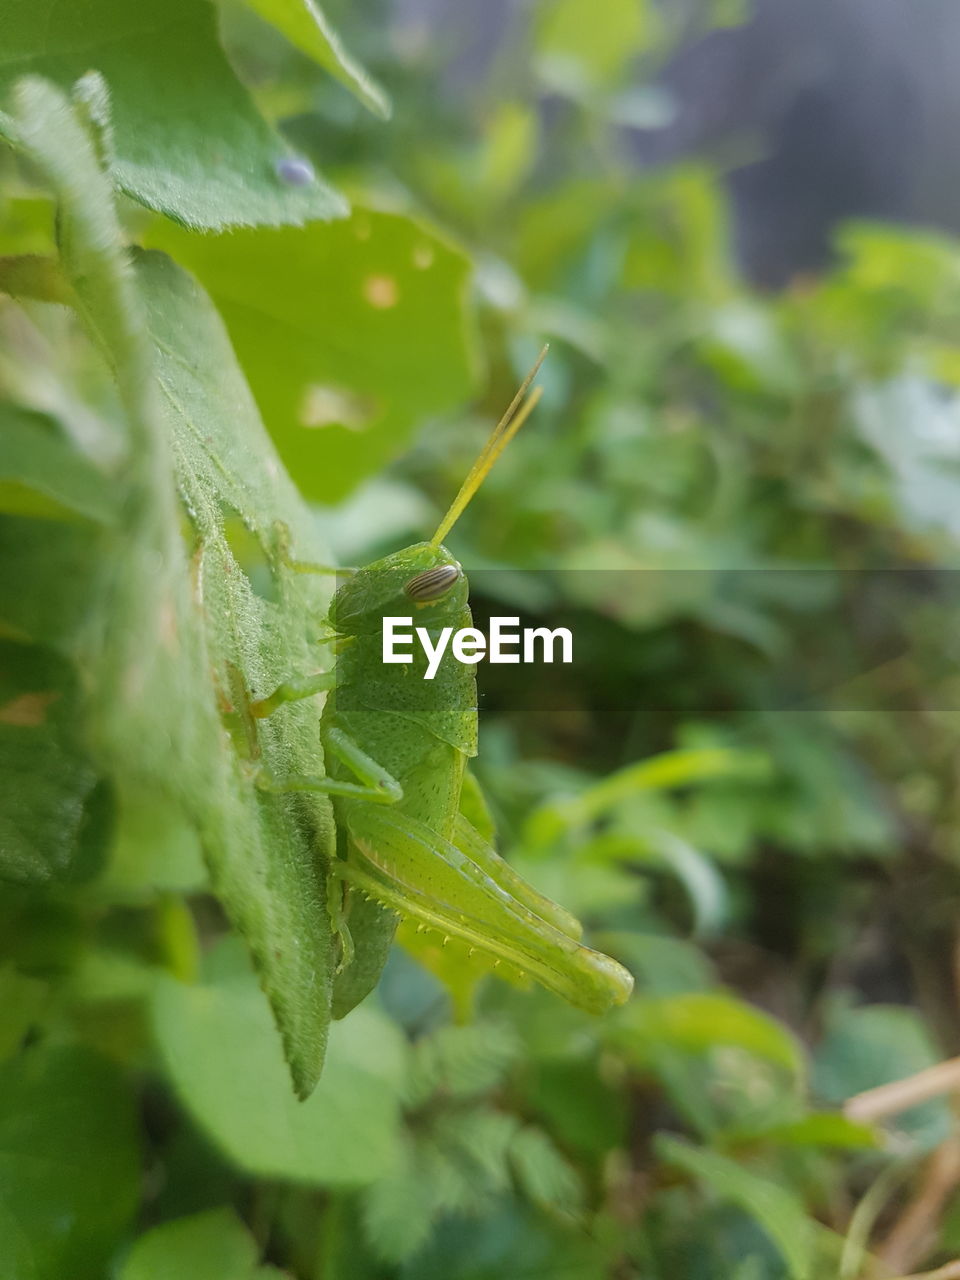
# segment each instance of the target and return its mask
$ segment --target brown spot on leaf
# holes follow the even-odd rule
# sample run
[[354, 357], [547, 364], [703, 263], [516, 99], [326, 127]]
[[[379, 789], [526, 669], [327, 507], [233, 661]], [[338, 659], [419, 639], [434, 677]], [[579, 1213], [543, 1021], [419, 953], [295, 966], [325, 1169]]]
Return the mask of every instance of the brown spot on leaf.
[[399, 292], [396, 280], [392, 276], [376, 274], [372, 274], [365, 279], [363, 286], [363, 293], [367, 302], [376, 309], [390, 309], [396, 305], [399, 297]]
[[45, 723], [48, 707], [59, 698], [60, 694], [56, 692], [28, 693], [20, 695], [0, 707], [0, 723], [18, 727], [35, 728]]
[[179, 644], [177, 624], [177, 613], [175, 601], [168, 596], [161, 603], [158, 620], [161, 644], [169, 653], [176, 655], [179, 650]]
[[360, 395], [350, 390], [330, 385], [312, 384], [306, 389], [300, 408], [299, 418], [303, 426], [314, 429], [338, 424], [356, 432], [367, 427], [376, 412], [376, 405], [371, 397]]

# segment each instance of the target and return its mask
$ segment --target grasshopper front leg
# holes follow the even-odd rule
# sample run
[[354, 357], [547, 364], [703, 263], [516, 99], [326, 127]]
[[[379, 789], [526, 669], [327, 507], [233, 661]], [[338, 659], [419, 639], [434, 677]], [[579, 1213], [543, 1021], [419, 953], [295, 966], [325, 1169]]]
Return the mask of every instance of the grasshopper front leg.
[[257, 718], [265, 718], [273, 714], [278, 708], [286, 703], [303, 700], [322, 692], [329, 692], [335, 685], [335, 672], [331, 670], [317, 673], [304, 679], [287, 681], [277, 687], [268, 697], [253, 701], [250, 705], [251, 714]]
[[403, 799], [403, 790], [399, 782], [368, 755], [342, 730], [331, 727], [324, 736], [324, 745], [327, 752], [347, 767], [360, 781], [355, 783], [322, 775], [290, 775], [280, 780], [262, 769], [257, 776], [257, 785], [263, 790], [275, 793], [314, 792], [363, 800], [371, 804], [393, 805]]

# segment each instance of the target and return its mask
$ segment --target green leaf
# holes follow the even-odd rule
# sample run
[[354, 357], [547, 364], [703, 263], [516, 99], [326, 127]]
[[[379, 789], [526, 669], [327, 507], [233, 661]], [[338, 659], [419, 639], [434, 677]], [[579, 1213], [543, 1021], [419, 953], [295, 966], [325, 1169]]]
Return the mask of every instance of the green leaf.
[[91, 464], [63, 435], [54, 421], [11, 404], [0, 403], [0, 512], [71, 520], [77, 515], [107, 522], [115, 517], [114, 497], [105, 475]]
[[511, 1115], [477, 1107], [452, 1111], [441, 1110], [405, 1136], [400, 1164], [385, 1178], [380, 1179], [364, 1192], [361, 1203], [365, 1230], [373, 1248], [386, 1261], [399, 1262], [410, 1258], [427, 1240], [432, 1225], [446, 1213], [480, 1214], [506, 1190], [509, 1181], [508, 1152], [519, 1123]]
[[162, 795], [133, 788], [119, 796], [116, 827], [109, 863], [99, 881], [99, 889], [106, 897], [137, 901], [153, 897], [159, 892], [187, 894], [203, 891], [209, 885], [196, 828], [179, 809], [173, 809]]
[[18, 78], [30, 72], [49, 78], [66, 90], [92, 70], [103, 75], [113, 107], [111, 172], [118, 186], [137, 201], [191, 227], [210, 229], [239, 225], [281, 225], [340, 216], [346, 212], [346, 202], [319, 178], [303, 186], [285, 184], [275, 167], [289, 150], [262, 118], [229, 65], [218, 41], [215, 6], [203, 0], [87, 0], [81, 5], [60, 5], [54, 0], [11, 0], [5, 5], [3, 49], [0, 53], [0, 95]]
[[171, 1080], [181, 1099], [204, 1130], [239, 1167], [255, 1175], [337, 1187], [361, 1186], [389, 1172], [397, 1156], [400, 1084], [403, 1071], [402, 1045], [391, 1023], [368, 1007], [359, 1008], [332, 1029], [324, 1075], [309, 1101], [299, 1104], [291, 1091], [280, 1042], [271, 1021], [266, 1001], [250, 973], [226, 974], [212, 984], [190, 987], [165, 977], [158, 985], [154, 1002], [155, 1034]]
[[767, 770], [766, 759], [756, 753], [709, 746], [698, 748], [671, 750], [637, 762], [613, 773], [583, 790], [580, 794], [541, 806], [528, 820], [524, 831], [532, 844], [546, 844], [557, 838], [564, 830], [592, 822], [629, 801], [639, 793], [689, 786], [717, 779], [763, 776]]
[[475, 1106], [461, 1110], [441, 1109], [433, 1124], [430, 1137], [448, 1168], [448, 1174], [440, 1188], [439, 1206], [448, 1210], [470, 1212], [476, 1210], [478, 1199], [501, 1195], [507, 1189], [510, 1180], [509, 1155], [510, 1147], [519, 1127], [517, 1116], [488, 1106]]
[[[958, 393], [948, 394], [945, 389], [916, 376], [904, 374], [884, 382], [860, 387], [855, 402], [855, 423], [858, 432], [889, 468], [893, 492], [902, 525], [919, 533], [944, 532], [956, 539], [960, 531], [958, 512], [960, 448], [956, 440], [956, 425], [960, 404]], [[909, 432], [902, 431], [904, 420], [914, 424]]]
[[602, 1159], [605, 1151], [624, 1145], [628, 1128], [628, 1105], [626, 1095], [600, 1076], [592, 1057], [567, 1059], [555, 1055], [548, 1060], [539, 1062], [525, 1091], [530, 1109], [548, 1125], [550, 1133], [568, 1150]]
[[693, 919], [693, 931], [698, 934], [719, 933], [730, 915], [729, 897], [724, 879], [712, 861], [701, 851], [673, 831], [652, 825], [636, 848], [631, 861], [640, 867], [646, 863], [661, 863], [675, 875], [688, 895]]
[[73, 642], [88, 612], [99, 563], [100, 540], [98, 528], [91, 523], [45, 520], [0, 514], [0, 566], [16, 566], [19, 591], [0, 593], [0, 629], [6, 635], [22, 640], [41, 641], [61, 652], [72, 652]]
[[[27, 196], [7, 191], [3, 207], [3, 216], [0, 220], [0, 250], [5, 255], [15, 256], [33, 254], [43, 258], [50, 254], [52, 247], [53, 209], [49, 199], [32, 192]], [[1, 121], [4, 113], [0, 113]]]
[[[847, 1001], [838, 1001], [828, 1012], [825, 1038], [815, 1054], [812, 1087], [818, 1096], [828, 1102], [841, 1104], [856, 1094], [914, 1074], [935, 1065], [939, 1057], [921, 1016], [915, 1009], [889, 1005], [871, 1005], [851, 1009]], [[924, 1147], [932, 1147], [945, 1140], [952, 1130], [951, 1108], [945, 1098], [934, 1098], [895, 1116], [891, 1122]]]
[[[90, 730], [99, 757], [126, 788], [156, 789], [190, 816], [201, 835], [215, 888], [255, 956], [281, 1028], [297, 1089], [308, 1094], [321, 1069], [330, 1008], [331, 942], [324, 877], [334, 829], [326, 798], [267, 796], [255, 786], [261, 760], [276, 775], [323, 772], [315, 704], [291, 705], [257, 726], [249, 712], [250, 699], [320, 665], [312, 635], [326, 605], [328, 586], [295, 571], [284, 557], [281, 521], [299, 558], [323, 561], [308, 514], [271, 448], [216, 313], [198, 287], [159, 254], [144, 259], [136, 276], [125, 259], [107, 185], [97, 167], [91, 143], [57, 90], [33, 80], [20, 89], [19, 134], [60, 199], [59, 222], [64, 273], [73, 285], [80, 313], [116, 377], [128, 436], [124, 458], [112, 477], [121, 515], [102, 545], [102, 568], [78, 641], [89, 687]], [[234, 555], [228, 529], [240, 517], [272, 599], [260, 595]], [[175, 482], [191, 527], [193, 553], [189, 566]]]
[[[122, 448], [121, 430], [113, 415], [106, 373], [94, 370], [81, 347], [64, 341], [73, 326], [69, 312], [59, 307], [31, 305], [35, 300], [47, 301], [48, 284], [17, 269], [23, 257], [6, 258], [7, 271], [0, 271], [0, 291], [20, 291], [21, 307], [0, 299], [4, 338], [0, 348], [0, 397], [11, 404], [7, 420], [20, 419], [10, 446], [3, 457], [4, 470], [13, 474], [22, 463], [29, 468], [22, 481], [43, 492], [50, 486], [66, 486], [66, 491], [51, 496], [49, 514], [68, 519], [68, 508], [93, 520], [108, 521], [118, 513], [112, 472]], [[66, 302], [77, 301], [55, 254], [36, 258], [45, 265], [41, 275], [56, 279]], [[53, 205], [47, 202], [48, 215], [53, 223]]]
[[464, 255], [409, 218], [362, 209], [346, 222], [297, 230], [249, 231], [200, 239], [160, 223], [151, 228], [151, 242], [167, 250], [197, 275], [222, 314], [238, 357], [283, 460], [307, 495], [332, 502], [400, 451], [414, 426], [426, 415], [440, 413], [461, 403], [470, 393], [474, 374], [465, 294], [470, 267]]
[[0, 287], [12, 297], [24, 297], [53, 302], [69, 303], [70, 297], [55, 260], [43, 254], [26, 254], [0, 256]]
[[564, 1157], [544, 1132], [531, 1126], [526, 1126], [515, 1135], [510, 1146], [509, 1159], [519, 1187], [534, 1203], [551, 1210], [572, 1213], [581, 1207], [583, 1200], [583, 1187], [575, 1169]]
[[754, 6], [753, 0], [713, 0], [708, 9], [708, 20], [713, 27], [726, 28], [740, 26], [747, 22], [752, 14]]
[[102, 844], [103, 830], [98, 803], [98, 772], [80, 742], [76, 724], [80, 706], [72, 674], [66, 663], [42, 648], [0, 641], [0, 879], [33, 884], [81, 873], [91, 865], [84, 854], [95, 855]]
[[594, 935], [594, 945], [617, 957], [634, 973], [638, 989], [651, 996], [667, 996], [694, 991], [703, 991], [716, 985], [716, 977], [706, 956], [692, 943], [682, 939], [660, 934], [605, 930]]
[[383, 90], [348, 52], [318, 3], [313, 0], [245, 0], [248, 6], [283, 33], [294, 45], [350, 88], [364, 104], [384, 119], [391, 115], [390, 100]]
[[[352, 1196], [332, 1197], [323, 1217], [322, 1223], [323, 1241], [323, 1280], [383, 1280], [383, 1269], [368, 1246], [361, 1228], [357, 1198]], [[307, 1209], [311, 1222], [316, 1220], [316, 1208], [309, 1204]]]
[[27, 1033], [43, 1009], [48, 993], [47, 983], [24, 975], [10, 964], [0, 965], [0, 1061], [5, 1061], [18, 1051]]
[[416, 1252], [427, 1240], [437, 1213], [442, 1181], [448, 1170], [438, 1159], [437, 1154], [422, 1143], [404, 1139], [400, 1147], [400, 1159], [397, 1167], [366, 1190], [361, 1201], [362, 1219], [366, 1236], [377, 1255], [387, 1261], [402, 1261]]
[[427, 1246], [408, 1261], [398, 1275], [403, 1280], [517, 1280], [608, 1280], [617, 1264], [602, 1244], [584, 1232], [558, 1229], [538, 1212], [508, 1201], [499, 1211], [481, 1216], [467, 1215], [452, 1217], [441, 1223]]
[[718, 1196], [739, 1206], [757, 1220], [781, 1252], [792, 1280], [807, 1280], [811, 1276], [816, 1242], [811, 1224], [799, 1199], [767, 1178], [749, 1171], [732, 1160], [665, 1135], [659, 1135], [655, 1141], [657, 1153], [665, 1163], [684, 1170], [710, 1187]]
[[[332, 855], [333, 820], [328, 800], [319, 796], [264, 797], [255, 787], [256, 762], [242, 759], [249, 744], [275, 776], [323, 773], [315, 700], [287, 706], [251, 730], [244, 717], [250, 696], [264, 697], [285, 680], [317, 669], [323, 658], [311, 640], [324, 613], [331, 580], [299, 574], [286, 561], [277, 535], [281, 524], [292, 538], [292, 553], [305, 560], [323, 561], [308, 514], [271, 448], [216, 313], [202, 291], [166, 258], [154, 253], [141, 260], [139, 270], [168, 430], [175, 443], [178, 482], [197, 539], [196, 570], [204, 582], [205, 688], [196, 694], [209, 704], [213, 693], [227, 707], [237, 752], [230, 751], [218, 719], [215, 746], [224, 770], [212, 780], [220, 807], [210, 811], [210, 794], [186, 777], [181, 780], [204, 839], [214, 887], [251, 948], [283, 1032], [298, 1089], [306, 1094], [319, 1074], [329, 1013], [331, 933], [326, 907], [325, 860]], [[278, 597], [273, 602], [258, 595], [230, 547], [228, 523], [236, 513], [250, 534], [263, 572]], [[170, 776], [170, 763], [157, 761], [157, 777]]]
[[544, 0], [540, 7], [537, 40], [540, 71], [553, 88], [575, 92], [615, 85], [627, 65], [651, 39], [654, 14], [644, 0], [606, 0], [600, 19], [592, 0]]
[[5, 1280], [100, 1280], [107, 1262], [136, 1207], [139, 1193], [139, 1166], [133, 1101], [117, 1069], [86, 1049], [62, 1046], [34, 1048], [0, 1066], [0, 1252]]
[[636, 998], [611, 1017], [608, 1037], [612, 1042], [643, 1062], [648, 1044], [665, 1044], [688, 1053], [706, 1053], [719, 1045], [735, 1046], [799, 1075], [804, 1071], [804, 1059], [800, 1045], [790, 1033], [772, 1018], [742, 1001], [723, 993], [691, 992], [656, 998]]
[[852, 1121], [840, 1113], [823, 1111], [810, 1113], [795, 1121], [749, 1132], [738, 1132], [727, 1136], [731, 1140], [738, 1142], [758, 1139], [794, 1147], [813, 1147], [846, 1150], [876, 1149], [880, 1144], [877, 1132], [869, 1126]]
[[214, 1280], [221, 1277], [225, 1280], [256, 1280], [262, 1273], [259, 1268], [260, 1250], [250, 1233], [232, 1210], [224, 1208], [208, 1211], [162, 1224], [145, 1233], [134, 1244], [120, 1272], [119, 1280]]
[[501, 1081], [509, 1065], [517, 1056], [519, 1046], [509, 1028], [490, 1022], [481, 1024], [444, 1026], [418, 1040], [412, 1052], [407, 1098], [414, 1105], [420, 1104], [436, 1092], [442, 1092], [444, 1096], [467, 1098], [489, 1091]]

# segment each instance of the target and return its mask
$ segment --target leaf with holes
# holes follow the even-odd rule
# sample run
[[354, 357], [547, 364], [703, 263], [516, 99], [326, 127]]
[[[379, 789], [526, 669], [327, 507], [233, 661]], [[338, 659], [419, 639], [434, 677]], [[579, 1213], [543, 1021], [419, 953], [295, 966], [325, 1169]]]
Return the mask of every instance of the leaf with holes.
[[469, 266], [464, 254], [406, 216], [359, 210], [349, 221], [294, 230], [250, 231], [200, 239], [159, 223], [150, 232], [151, 243], [169, 251], [196, 274], [217, 304], [267, 425], [290, 472], [308, 495], [329, 501], [340, 497], [402, 448], [414, 426], [426, 416], [451, 409], [468, 397], [473, 383], [471, 324], [466, 302]]

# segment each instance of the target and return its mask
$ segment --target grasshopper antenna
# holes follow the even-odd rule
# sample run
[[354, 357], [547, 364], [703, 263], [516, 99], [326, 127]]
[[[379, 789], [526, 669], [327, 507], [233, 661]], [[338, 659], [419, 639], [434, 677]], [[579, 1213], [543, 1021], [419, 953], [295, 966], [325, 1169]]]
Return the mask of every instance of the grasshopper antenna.
[[495, 427], [465, 479], [458, 493], [430, 541], [433, 546], [439, 545], [458, 519], [486, 478], [496, 461], [527, 420], [541, 398], [543, 388], [537, 387], [527, 394], [548, 352], [549, 344], [545, 344], [532, 367], [521, 384], [507, 409]]

